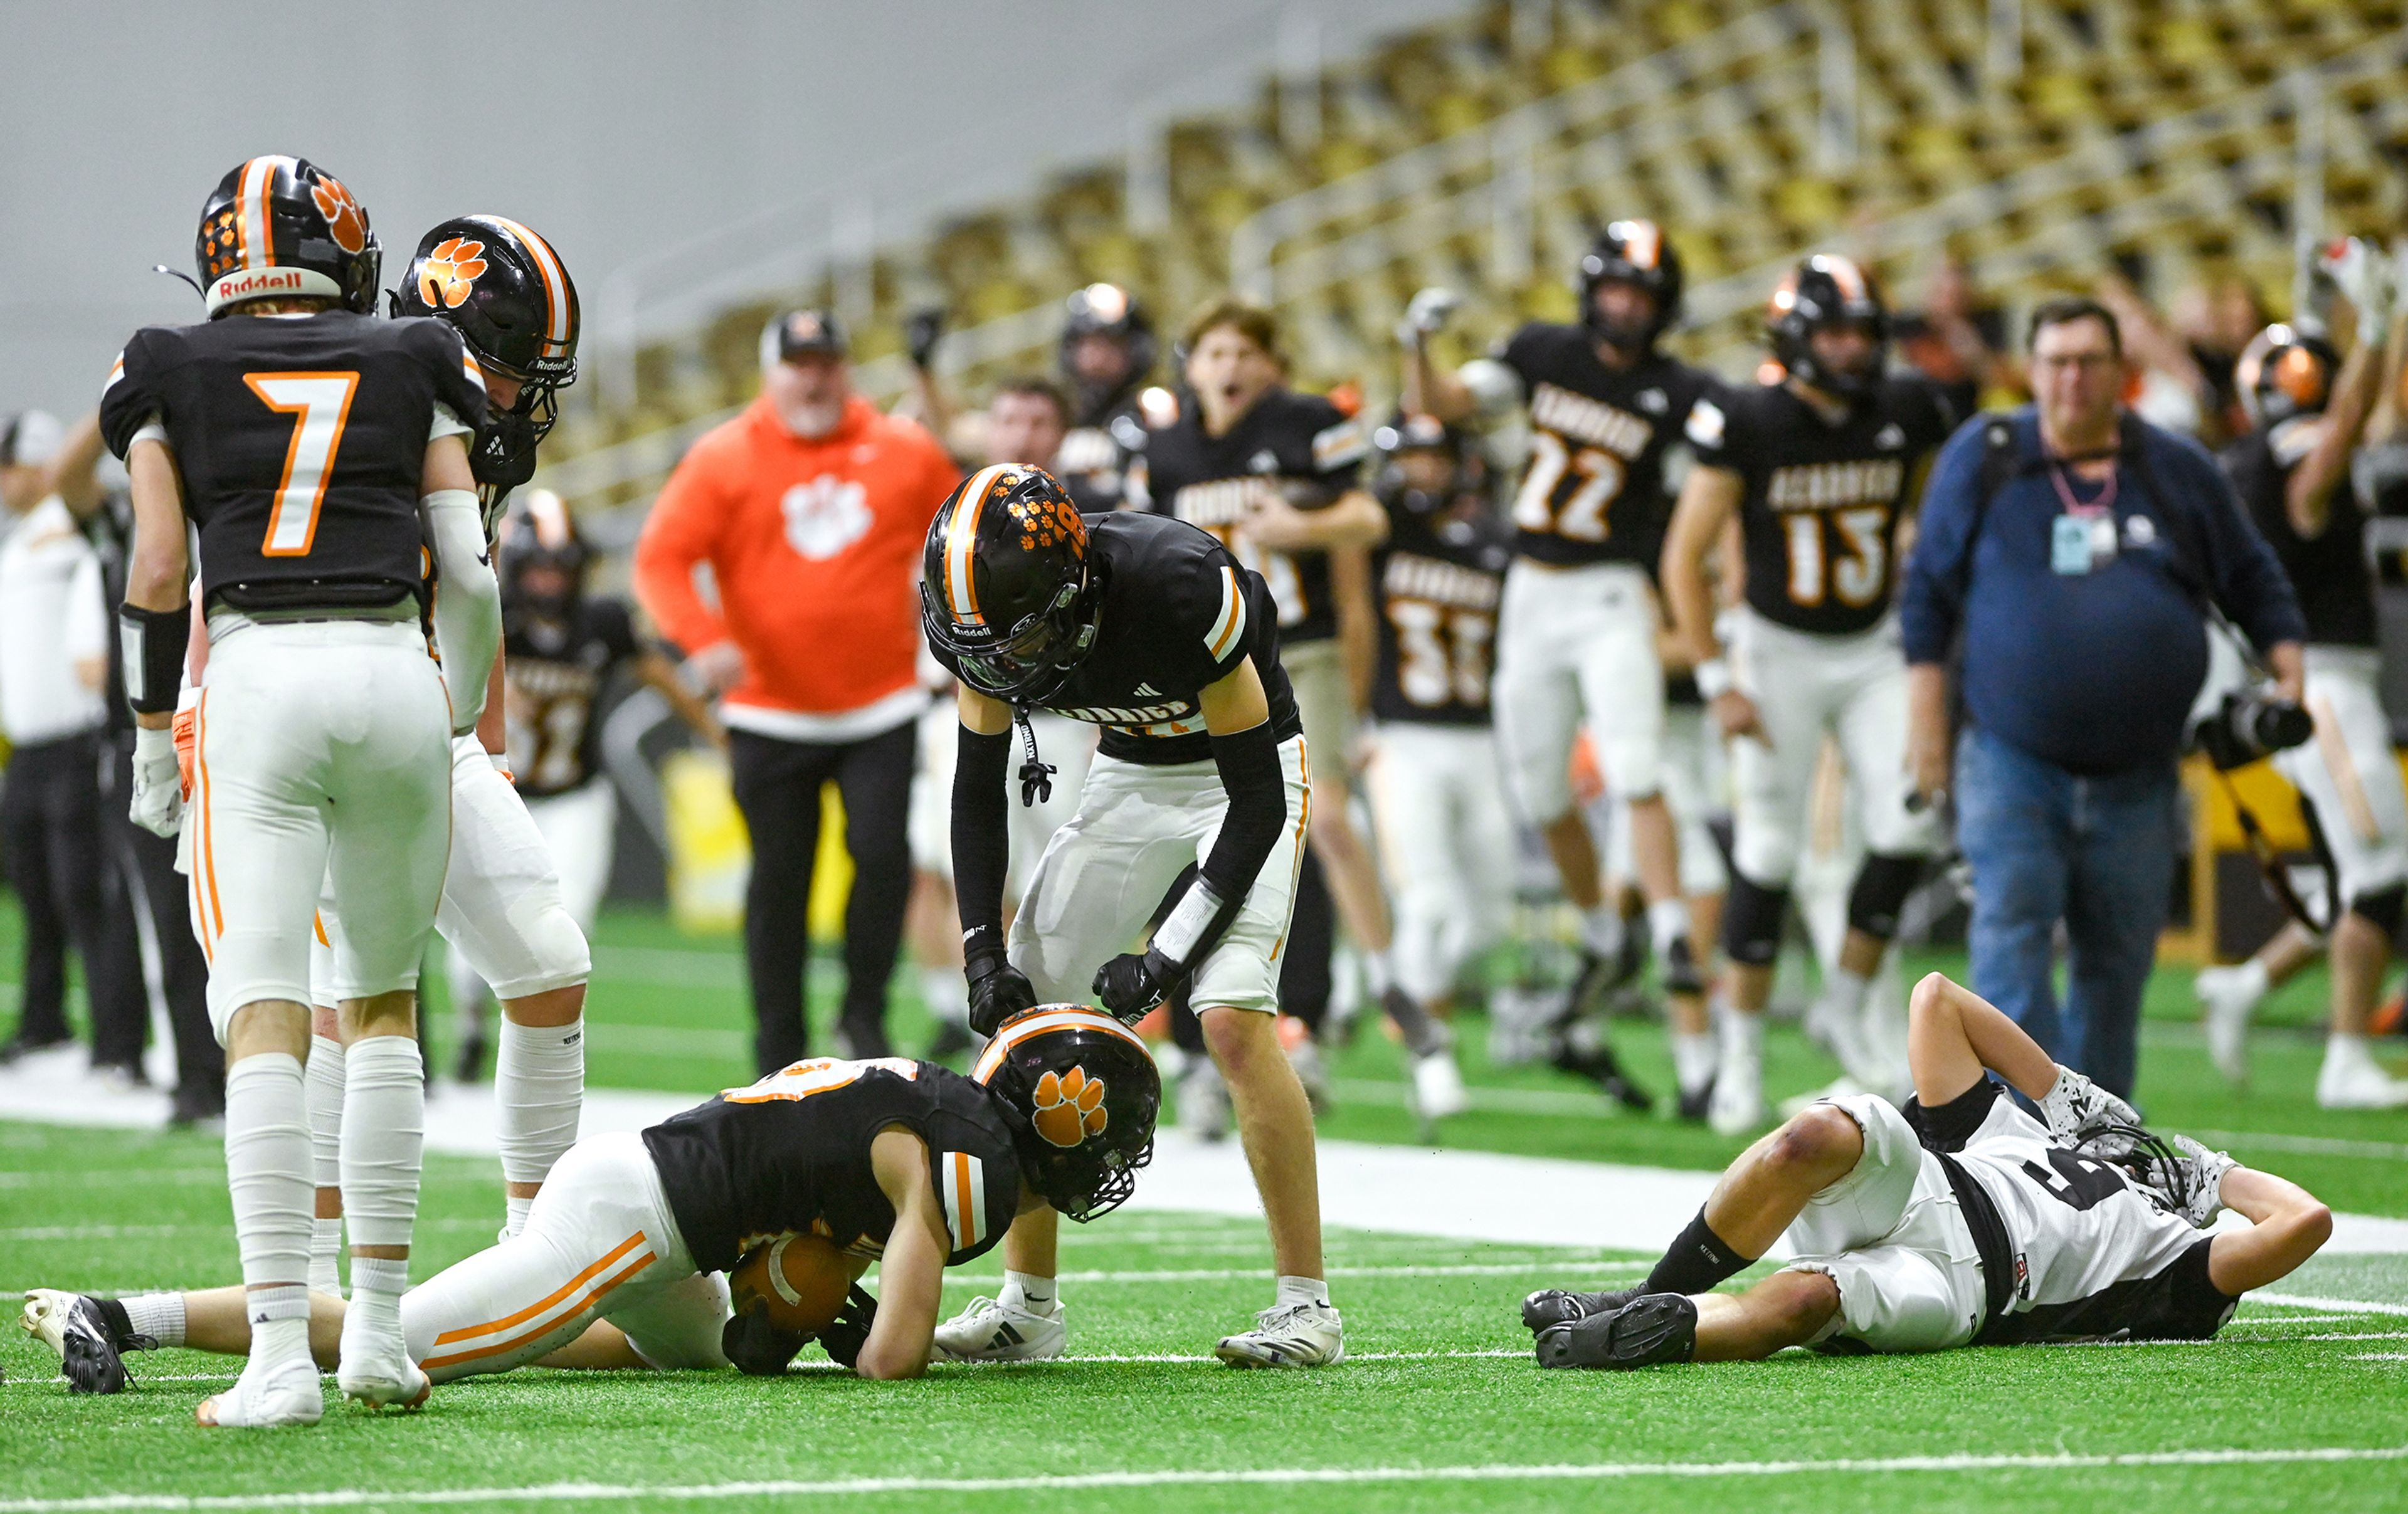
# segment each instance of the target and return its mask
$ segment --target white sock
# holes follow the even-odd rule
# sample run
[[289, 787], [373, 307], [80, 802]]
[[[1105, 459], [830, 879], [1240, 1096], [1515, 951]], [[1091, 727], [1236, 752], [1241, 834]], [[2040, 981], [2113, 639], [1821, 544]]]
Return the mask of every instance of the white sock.
[[[497, 1136], [505, 1182], [541, 1184], [555, 1163], [577, 1140], [584, 1078], [584, 1047], [582, 1019], [562, 1026], [526, 1026], [506, 1019], [502, 1021], [495, 1070]], [[509, 1200], [508, 1226], [512, 1236], [522, 1232], [532, 1197]]]
[[1828, 1009], [1851, 1021], [1860, 1018], [1870, 981], [1867, 977], [1836, 965], [1826, 977], [1823, 989], [1823, 997]]
[[337, 1297], [343, 1296], [339, 1262], [342, 1250], [343, 1224], [342, 1217], [314, 1218], [308, 1284], [312, 1292]]
[[1376, 1001], [1384, 996], [1395, 981], [1389, 950], [1373, 951], [1364, 948], [1358, 951], [1362, 965], [1365, 989], [1369, 997]]
[[[389, 1035], [363, 1037], [347, 1049], [341, 1187], [351, 1245], [355, 1248], [408, 1247], [414, 1223], [422, 1172], [424, 1117], [423, 1068], [420, 1049], [412, 1036]], [[369, 1284], [364, 1279], [361, 1261], [355, 1256], [351, 1273], [354, 1305]]]
[[923, 966], [920, 970], [921, 990], [924, 1005], [930, 1016], [942, 1023], [967, 1026], [968, 1014], [967, 988], [962, 968], [954, 966]]
[[270, 1365], [291, 1351], [288, 1330], [261, 1333], [261, 1326], [287, 1321], [298, 1327], [298, 1352], [307, 1355], [308, 1289], [312, 1202], [311, 1160], [302, 1063], [289, 1053], [270, 1052], [246, 1056], [232, 1063], [226, 1078], [225, 1152], [235, 1223], [254, 1335], [252, 1362]]
[[1003, 1288], [997, 1301], [1006, 1307], [1041, 1315], [1053, 1312], [1058, 1302], [1056, 1278], [1007, 1270]]
[[1659, 962], [1667, 960], [1672, 942], [1686, 939], [1690, 930], [1690, 915], [1686, 901], [1677, 898], [1657, 901], [1648, 905], [1647, 915], [1653, 950]]
[[1622, 950], [1627, 929], [1625, 919], [1614, 902], [1610, 899], [1581, 912], [1580, 930], [1584, 943], [1590, 951], [1600, 957], [1613, 957]]
[[1284, 1307], [1300, 1304], [1311, 1304], [1327, 1307], [1329, 1302], [1325, 1279], [1282, 1275], [1276, 1278], [1274, 1307]]
[[2270, 976], [2264, 963], [2253, 957], [2231, 970], [2231, 980], [2245, 990], [2247, 1006], [2254, 1007], [2271, 990]]
[[1686, 1033], [1675, 1030], [1670, 1036], [1679, 1089], [1684, 1093], [1690, 1093], [1711, 1081], [1716, 1072], [1718, 1053], [1714, 1037], [1711, 1032]]
[[1741, 1010], [1726, 1003], [1716, 1006], [1725, 1053], [1760, 1061], [1763, 1032], [1763, 1015]]
[[308, 1335], [308, 1291], [296, 1286], [251, 1291], [246, 1299], [250, 1321], [249, 1358], [242, 1376], [271, 1372], [296, 1360], [313, 1366]]
[[408, 1260], [355, 1257], [351, 1259], [352, 1295], [346, 1312], [346, 1337], [356, 1327], [389, 1338], [400, 1336], [399, 1302], [408, 1286]]
[[134, 1333], [154, 1337], [162, 1348], [182, 1347], [186, 1339], [186, 1309], [184, 1296], [178, 1293], [136, 1294], [122, 1300]]

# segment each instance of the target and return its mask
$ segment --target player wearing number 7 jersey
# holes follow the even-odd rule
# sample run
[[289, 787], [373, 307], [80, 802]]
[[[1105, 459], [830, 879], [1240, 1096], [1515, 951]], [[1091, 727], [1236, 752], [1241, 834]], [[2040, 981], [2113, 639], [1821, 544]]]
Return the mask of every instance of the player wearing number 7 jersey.
[[1681, 884], [1674, 823], [1661, 792], [1660, 755], [1665, 701], [1653, 575], [1669, 513], [1664, 464], [1691, 405], [1709, 384], [1708, 376], [1658, 351], [1656, 342], [1677, 317], [1684, 278], [1674, 249], [1652, 221], [1615, 221], [1583, 259], [1576, 280], [1580, 324], [1527, 323], [1491, 358], [1442, 374], [1429, 361], [1426, 342], [1453, 307], [1453, 296], [1436, 289], [1417, 294], [1398, 333], [1407, 344], [1405, 406], [1450, 421], [1526, 403], [1531, 430], [1531, 455], [1512, 509], [1516, 552], [1500, 607], [1495, 709], [1508, 776], [1522, 810], [1542, 831], [1570, 901], [1582, 911], [1588, 959], [1573, 1008], [1621, 949], [1621, 914], [1603, 895], [1597, 847], [1573, 799], [1570, 758], [1584, 721], [1610, 787], [1629, 803], [1635, 866], [1649, 905], [1650, 929], [1678, 1019], [1701, 1029], [1703, 1014]]
[[[1868, 276], [1845, 257], [1813, 255], [1782, 279], [1767, 315], [1782, 380], [1722, 389], [1697, 403], [1685, 428], [1698, 463], [1683, 489], [1661, 568], [1679, 634], [1735, 752], [1735, 865], [1724, 923], [1724, 947], [1733, 967], [1709, 1121], [1731, 1135], [1761, 1122], [1760, 1021], [1770, 996], [1784, 907], [1826, 733], [1840, 742], [1869, 851], [1849, 900], [1847, 941], [1813, 1019], [1852, 1077], [1878, 1085], [1860, 1024], [1866, 988], [1896, 930], [1898, 913], [1937, 841], [1932, 817], [1907, 808], [1905, 665], [1893, 608], [1897, 534], [1953, 421], [1938, 387], [1921, 377], [1886, 375], [1887, 314]], [[1741, 521], [1745, 590], [1725, 662], [1702, 567], [1734, 511]]]
[[[408, 1355], [398, 1313], [417, 1200], [424, 1095], [414, 1031], [417, 964], [432, 927], [450, 843], [449, 736], [475, 726], [499, 633], [500, 607], [480, 526], [466, 437], [485, 421], [486, 393], [456, 332], [437, 321], [370, 320], [380, 256], [364, 209], [341, 183], [303, 159], [266, 155], [240, 164], [205, 202], [195, 251], [208, 320], [195, 326], [138, 331], [113, 368], [100, 404], [104, 436], [130, 470], [136, 533], [122, 618], [126, 692], [139, 726], [134, 814], [165, 835], [180, 809], [171, 731], [189, 630], [187, 523], [198, 529], [200, 587], [213, 656], [197, 708], [193, 876], [194, 928], [210, 961], [209, 1012], [228, 1052], [226, 1157], [255, 1353], [237, 1384], [199, 1406], [202, 1423], [243, 1427], [316, 1421], [323, 1402], [308, 1339], [312, 1172], [302, 1076], [309, 1041], [310, 919], [325, 875], [355, 928], [347, 939], [351, 1108], [341, 1172], [358, 1252], [337, 1375], [342, 1390], [373, 1405], [423, 1400], [427, 1379]], [[431, 619], [442, 668], [427, 656]]]

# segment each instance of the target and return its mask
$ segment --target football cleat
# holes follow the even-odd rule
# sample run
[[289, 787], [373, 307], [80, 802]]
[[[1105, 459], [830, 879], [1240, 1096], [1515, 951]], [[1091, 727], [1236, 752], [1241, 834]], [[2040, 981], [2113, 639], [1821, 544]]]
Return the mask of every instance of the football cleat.
[[2364, 1050], [2340, 1050], [2329, 1044], [2317, 1080], [2316, 1098], [2319, 1107], [2329, 1109], [2387, 1109], [2408, 1107], [2408, 1081], [2390, 1077]]
[[1624, 1370], [1690, 1360], [1695, 1352], [1698, 1312], [1694, 1300], [1677, 1293], [1643, 1294], [1623, 1305], [1590, 1315], [1571, 1323], [1551, 1325], [1539, 1332], [1535, 1348], [1538, 1364], [1544, 1368], [1587, 1367]]
[[317, 1365], [308, 1356], [300, 1356], [265, 1367], [254, 1361], [231, 1388], [203, 1400], [194, 1412], [197, 1424], [208, 1427], [266, 1428], [315, 1424], [323, 1417], [323, 1392]]
[[2249, 1079], [2247, 1032], [2252, 1013], [2259, 998], [2255, 989], [2258, 976], [2246, 963], [2239, 966], [2202, 969], [2194, 979], [2194, 993], [2202, 1008], [2202, 1021], [2212, 1062], [2229, 1082], [2244, 1087]]
[[1335, 1364], [1344, 1359], [1342, 1321], [1338, 1309], [1325, 1303], [1298, 1303], [1264, 1309], [1258, 1315], [1256, 1328], [1220, 1340], [1214, 1353], [1224, 1364], [1241, 1368], [1293, 1368]]
[[1734, 1051], [1727, 1048], [1707, 1102], [1707, 1120], [1711, 1129], [1722, 1136], [1734, 1136], [1749, 1133], [1765, 1123], [1760, 1055], [1753, 1051]]
[[43, 1288], [30, 1291], [21, 1315], [21, 1327], [57, 1354], [72, 1393], [114, 1393], [123, 1392], [133, 1380], [121, 1356], [123, 1351], [158, 1349], [156, 1339], [112, 1324], [103, 1299]]
[[1643, 1294], [1643, 1286], [1622, 1290], [1589, 1292], [1560, 1290], [1541, 1290], [1528, 1294], [1523, 1302], [1521, 1315], [1525, 1327], [1535, 1333], [1558, 1325], [1568, 1325], [1591, 1315], [1623, 1307]]
[[1328, 1073], [1317, 1040], [1308, 1033], [1286, 1048], [1287, 1058], [1316, 1118], [1328, 1116], [1334, 1102]]
[[2056, 1083], [2038, 1103], [2042, 1119], [2052, 1136], [2064, 1144], [2080, 1145], [2092, 1135], [2111, 1125], [2141, 1126], [2141, 1115], [2128, 1102], [2098, 1086], [2086, 1077], [2060, 1064]]
[[1676, 1104], [1676, 1117], [1684, 1122], [1698, 1123], [1707, 1121], [1716, 1079], [1710, 1077], [1706, 1081], [1692, 1089], [1684, 1090], [1679, 1093]]
[[1668, 946], [1660, 973], [1661, 987], [1667, 994], [1684, 996], [1701, 995], [1705, 989], [1703, 977], [1687, 937], [1674, 938]]
[[342, 1393], [372, 1407], [396, 1407], [410, 1410], [423, 1407], [432, 1393], [430, 1380], [409, 1357], [398, 1331], [380, 1332], [366, 1324], [366, 1312], [356, 1307], [347, 1314], [336, 1376]]
[[1226, 1137], [1232, 1112], [1230, 1099], [1225, 1079], [1208, 1054], [1191, 1057], [1181, 1076], [1176, 1093], [1178, 1127], [1191, 1139], [1215, 1143]]
[[1653, 1097], [1626, 1076], [1604, 1036], [1594, 1024], [1584, 1022], [1570, 1026], [1556, 1037], [1549, 1058], [1551, 1064], [1563, 1071], [1586, 1078], [1625, 1107], [1642, 1113], [1653, 1107]]
[[934, 1332], [931, 1361], [1020, 1361], [1054, 1359], [1063, 1355], [1067, 1342], [1066, 1309], [1057, 1299], [1050, 1313], [1039, 1313], [983, 1295], [975, 1298], [959, 1315], [939, 1324]]
[[1414, 1059], [1412, 1072], [1416, 1110], [1425, 1121], [1435, 1121], [1464, 1113], [1469, 1107], [1469, 1099], [1459, 1066], [1451, 1047], [1444, 1047]]

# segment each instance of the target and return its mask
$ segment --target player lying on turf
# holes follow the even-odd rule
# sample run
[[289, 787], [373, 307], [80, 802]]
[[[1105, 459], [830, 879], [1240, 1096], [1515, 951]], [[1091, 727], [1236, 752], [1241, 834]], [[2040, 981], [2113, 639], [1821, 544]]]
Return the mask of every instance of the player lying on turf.
[[[579, 1142], [554, 1167], [520, 1234], [448, 1269], [404, 1295], [400, 1313], [410, 1356], [435, 1383], [535, 1364], [557, 1367], [689, 1369], [734, 1364], [751, 1373], [780, 1374], [811, 1338], [866, 1378], [917, 1377], [930, 1358], [943, 1269], [985, 1253], [1018, 1214], [1048, 1206], [1082, 1221], [1125, 1202], [1151, 1151], [1160, 1081], [1143, 1042], [1107, 1014], [1062, 1004], [1027, 1011], [1002, 1025], [967, 1078], [925, 1061], [808, 1059], [637, 1134], [604, 1134]], [[38, 1288], [29, 1293], [22, 1325], [59, 1353], [73, 1391], [113, 1393], [127, 1384], [121, 1352], [164, 1345], [244, 1355], [251, 1332], [240, 1288], [108, 1299]], [[310, 1344], [320, 1365], [333, 1364], [346, 1307], [337, 1297], [311, 1294]], [[881, 1261], [881, 1302], [854, 1283], [872, 1260]]]
[[[2209, 1338], [2229, 1319], [2240, 1295], [2287, 1276], [2331, 1235], [2330, 1211], [2301, 1188], [2177, 1136], [2169, 1144], [2141, 1130], [2131, 1107], [2056, 1064], [1999, 1009], [1935, 972], [1914, 990], [1908, 1049], [1916, 1093], [1903, 1111], [1870, 1094], [1822, 1100], [1752, 1146], [1724, 1175], [1702, 1209], [1640, 1288], [1610, 1293], [1537, 1292], [1523, 1303], [1541, 1366], [1631, 1368], [1670, 1362], [1755, 1360], [1800, 1344], [1839, 1351], [1901, 1352], [2073, 1338]], [[1785, 1235], [1794, 1254], [1789, 1266], [1736, 1295], [1711, 1293]], [[2199, 1234], [2227, 1206], [2253, 1221], [2251, 1227], [2202, 1238]], [[2042, 1119], [2027, 1114], [1988, 1074], [2037, 1103]]]

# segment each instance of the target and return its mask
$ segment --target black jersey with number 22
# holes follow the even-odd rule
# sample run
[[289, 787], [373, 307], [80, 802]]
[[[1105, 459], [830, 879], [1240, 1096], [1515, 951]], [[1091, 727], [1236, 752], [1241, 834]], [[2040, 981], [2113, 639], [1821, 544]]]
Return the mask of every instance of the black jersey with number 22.
[[1019, 1202], [1020, 1174], [1004, 1112], [987, 1089], [937, 1064], [890, 1057], [865, 1061], [807, 1059], [654, 1125], [642, 1133], [683, 1239], [700, 1272], [726, 1271], [755, 1245], [781, 1235], [816, 1234], [855, 1256], [876, 1259], [891, 1237], [896, 1213], [872, 1170], [871, 1143], [883, 1130], [900, 1127], [924, 1142], [949, 1237], [949, 1266], [985, 1252], [1009, 1226]]
[[183, 483], [186, 513], [198, 528], [204, 599], [251, 610], [377, 606], [423, 591], [421, 507], [423, 464], [438, 404], [472, 431], [484, 421], [486, 400], [478, 371], [451, 325], [432, 319], [380, 321], [337, 310], [305, 316], [227, 316], [199, 326], [146, 328], [134, 335], [113, 367], [100, 404], [104, 437], [123, 457], [141, 428], [155, 419], [163, 426]]
[[1889, 378], [1835, 423], [1784, 385], [1724, 386], [1698, 402], [1685, 427], [1698, 464], [1731, 470], [1743, 480], [1741, 514], [1747, 604], [1768, 621], [1822, 636], [1854, 634], [1877, 625], [1889, 612], [1897, 572], [1896, 536], [1921, 464], [1947, 438], [1954, 421], [1939, 387], [1918, 377]]

